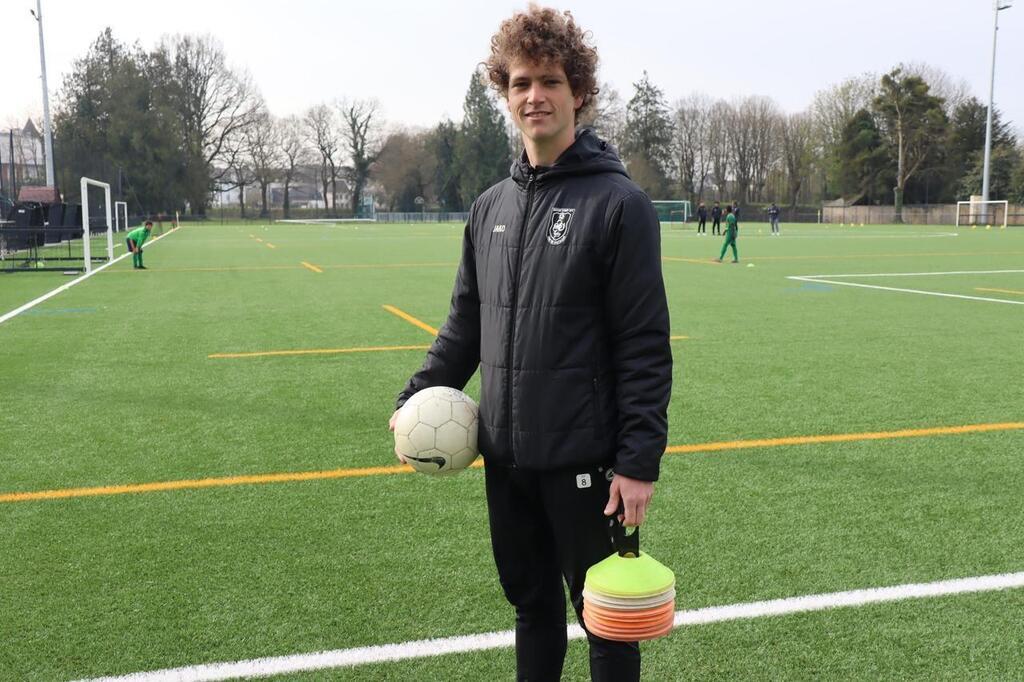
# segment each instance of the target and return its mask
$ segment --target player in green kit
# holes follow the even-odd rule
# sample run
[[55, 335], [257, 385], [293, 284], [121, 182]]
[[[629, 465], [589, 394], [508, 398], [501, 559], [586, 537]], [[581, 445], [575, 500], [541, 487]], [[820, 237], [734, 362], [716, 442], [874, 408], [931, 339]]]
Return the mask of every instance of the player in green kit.
[[726, 206], [726, 238], [721, 251], [720, 256], [715, 260], [721, 263], [728, 248], [731, 246], [733, 253], [733, 263], [739, 263], [736, 242], [738, 230], [738, 226], [736, 217], [731, 206]]
[[150, 236], [153, 224], [152, 221], [146, 221], [143, 227], [139, 227], [129, 232], [126, 241], [128, 248], [132, 252], [133, 268], [138, 269], [146, 269], [143, 263], [143, 254], [142, 245]]

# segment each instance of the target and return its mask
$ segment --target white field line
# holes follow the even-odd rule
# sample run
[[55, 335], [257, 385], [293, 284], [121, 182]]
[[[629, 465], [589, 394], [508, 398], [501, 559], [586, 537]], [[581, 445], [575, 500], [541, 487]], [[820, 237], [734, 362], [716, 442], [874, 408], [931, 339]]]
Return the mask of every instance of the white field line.
[[873, 277], [929, 276], [954, 275], [995, 274], [1024, 273], [1024, 269], [1005, 269], [1003, 270], [952, 271], [940, 272], [866, 273], [810, 275], [792, 276], [793, 279], [805, 279], [803, 278], [815, 279], [827, 277], [830, 278], [850, 278]]
[[[265, 677], [287, 673], [357, 666], [372, 663], [388, 662], [510, 647], [514, 646], [514, 630], [479, 634], [266, 658], [208, 664], [129, 674], [124, 676], [99, 678], [91, 682], [194, 682], [233, 679], [244, 677]], [[929, 583], [909, 584], [803, 596], [675, 612], [674, 623], [678, 627], [827, 610], [835, 608], [972, 593], [997, 591], [1024, 587], [1024, 572], [963, 578]], [[585, 634], [577, 624], [567, 628], [569, 639], [581, 639]]]
[[823, 283], [841, 286], [845, 286], [915, 294], [961, 299], [1008, 304], [1024, 305], [1024, 301], [1018, 301], [1003, 299], [954, 294], [922, 290], [889, 287], [831, 280], [815, 277], [809, 277], [789, 276], [788, 279], [815, 283]]
[[[0, 324], [28, 310], [89, 278], [130, 255], [131, 251], [125, 253], [79, 277], [11, 311], [0, 316]], [[175, 228], [155, 238], [149, 243], [153, 244], [176, 231], [179, 228]]]

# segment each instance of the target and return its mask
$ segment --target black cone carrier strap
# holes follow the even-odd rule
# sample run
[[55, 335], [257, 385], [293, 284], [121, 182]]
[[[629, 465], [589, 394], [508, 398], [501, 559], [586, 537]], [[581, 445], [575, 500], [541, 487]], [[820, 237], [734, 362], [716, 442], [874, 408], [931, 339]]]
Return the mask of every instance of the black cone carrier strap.
[[615, 552], [621, 557], [634, 558], [640, 556], [639, 545], [639, 527], [626, 528], [619, 520], [618, 514], [623, 512], [621, 506], [617, 513], [612, 515], [609, 519], [608, 531]]

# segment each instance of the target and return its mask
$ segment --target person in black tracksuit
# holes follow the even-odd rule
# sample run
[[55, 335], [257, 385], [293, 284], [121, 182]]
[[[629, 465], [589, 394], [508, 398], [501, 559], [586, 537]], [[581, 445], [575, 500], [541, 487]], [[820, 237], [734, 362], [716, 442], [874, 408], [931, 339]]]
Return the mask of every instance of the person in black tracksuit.
[[[512, 165], [511, 176], [486, 190], [472, 205], [448, 316], [424, 362], [396, 399], [399, 407], [418, 390], [439, 385], [462, 388], [479, 366], [481, 383], [478, 442], [485, 462], [485, 482], [492, 547], [501, 586], [516, 612], [517, 681], [559, 681], [567, 646], [563, 579], [581, 626], [585, 570], [612, 553], [607, 517], [617, 514], [625, 525], [642, 524], [667, 440], [667, 413], [672, 377], [668, 308], [661, 271], [659, 218], [650, 200], [628, 176], [613, 148], [588, 129], [574, 130], [576, 119], [596, 86], [593, 72], [583, 74], [573, 92], [563, 65], [582, 63], [571, 59], [539, 64], [507, 56], [553, 35], [555, 47], [583, 43], [583, 32], [561, 14], [533, 6], [506, 22], [494, 40], [488, 70], [523, 136], [524, 152]], [[638, 643], [611, 642], [588, 633], [592, 680], [622, 682], [640, 679], [640, 659]], [[565, 40], [566, 32], [576, 32], [578, 40]]]
[[719, 202], [717, 200], [711, 210], [712, 224], [712, 235], [721, 235], [721, 223], [722, 209]]
[[706, 229], [707, 209], [703, 202], [701, 202], [698, 207], [697, 212], [698, 221], [697, 234], [706, 234]]

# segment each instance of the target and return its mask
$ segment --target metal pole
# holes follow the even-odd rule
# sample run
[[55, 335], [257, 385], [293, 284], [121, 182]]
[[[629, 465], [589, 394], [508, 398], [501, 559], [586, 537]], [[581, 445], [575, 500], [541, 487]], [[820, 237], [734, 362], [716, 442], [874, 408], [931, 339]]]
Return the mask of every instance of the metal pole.
[[40, 57], [44, 118], [43, 126], [44, 150], [46, 165], [46, 186], [55, 187], [55, 178], [53, 161], [52, 137], [51, 132], [52, 128], [50, 114], [46, 73], [44, 41], [41, 6], [41, 0], [37, 0], [37, 9], [33, 14], [38, 24], [39, 32]]
[[[1010, 7], [1011, 0], [1003, 0], [1007, 3], [1000, 5], [1000, 0], [994, 0], [994, 21], [991, 66], [989, 101], [987, 116], [985, 148], [984, 154], [982, 200], [986, 203], [989, 199], [989, 187], [990, 165], [992, 134], [994, 91], [998, 21], [999, 12]], [[987, 223], [987, 205], [984, 209]]]
[[10, 182], [11, 199], [17, 202], [17, 181], [15, 168], [14, 145], [14, 133], [13, 129], [9, 131], [9, 160]]

